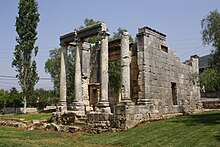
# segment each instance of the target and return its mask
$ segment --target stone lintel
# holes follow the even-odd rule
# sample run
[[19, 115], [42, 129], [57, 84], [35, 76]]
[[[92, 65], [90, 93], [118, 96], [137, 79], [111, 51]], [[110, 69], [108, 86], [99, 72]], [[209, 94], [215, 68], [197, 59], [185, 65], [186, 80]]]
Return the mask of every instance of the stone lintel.
[[76, 32], [75, 31], [61, 36], [60, 37], [60, 43], [63, 44], [69, 44], [71, 42], [75, 41], [76, 37]]
[[107, 29], [107, 27], [105, 23], [101, 22], [100, 23], [93, 25], [90, 26], [82, 29], [80, 29], [76, 31], [60, 36], [60, 42], [62, 43], [69, 44], [71, 42], [75, 41], [76, 39], [80, 39], [82, 40], [86, 38], [94, 36], [99, 34], [102, 33], [108, 34]]

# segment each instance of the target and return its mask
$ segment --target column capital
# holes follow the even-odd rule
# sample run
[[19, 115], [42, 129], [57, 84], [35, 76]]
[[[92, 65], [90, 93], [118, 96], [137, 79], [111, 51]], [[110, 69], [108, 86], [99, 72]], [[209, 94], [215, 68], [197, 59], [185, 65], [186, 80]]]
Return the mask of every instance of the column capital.
[[69, 44], [65, 42], [62, 42], [61, 40], [60, 45], [62, 47], [67, 47]]
[[106, 31], [102, 31], [98, 33], [100, 34], [99, 35], [103, 37], [110, 36], [110, 33]]
[[128, 36], [129, 38], [129, 32], [125, 31], [126, 32], [123, 32], [121, 36]]

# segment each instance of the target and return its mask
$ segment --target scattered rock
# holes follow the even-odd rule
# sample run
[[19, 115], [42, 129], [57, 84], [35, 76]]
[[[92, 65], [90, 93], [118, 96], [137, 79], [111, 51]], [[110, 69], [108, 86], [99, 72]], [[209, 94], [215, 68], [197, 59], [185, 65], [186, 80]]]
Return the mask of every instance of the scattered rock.
[[74, 133], [80, 131], [80, 128], [75, 126], [69, 126], [68, 130], [70, 131], [68, 132]]
[[38, 120], [32, 120], [32, 123], [35, 124], [39, 124], [41, 122]]

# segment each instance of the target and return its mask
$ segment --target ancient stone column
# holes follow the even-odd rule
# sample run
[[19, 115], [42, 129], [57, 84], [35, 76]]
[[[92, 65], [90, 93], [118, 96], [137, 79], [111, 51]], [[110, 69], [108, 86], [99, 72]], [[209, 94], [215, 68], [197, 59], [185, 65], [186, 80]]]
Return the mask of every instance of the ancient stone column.
[[100, 89], [100, 97], [99, 102], [97, 106], [103, 107], [107, 107], [109, 106], [108, 93], [108, 34], [104, 33], [100, 34], [102, 35], [101, 43], [100, 56], [100, 74], [101, 78], [100, 85], [101, 86]]
[[121, 102], [124, 103], [131, 103], [130, 92], [130, 60], [129, 43], [129, 33], [125, 31], [121, 37]]
[[88, 42], [84, 42], [82, 45], [82, 56], [81, 60], [82, 66], [81, 64], [82, 72], [82, 94], [83, 104], [87, 106], [89, 105], [89, 90], [88, 88], [90, 76], [90, 44]]
[[72, 104], [74, 105], [72, 106], [76, 106], [75, 109], [78, 109], [78, 106], [82, 105], [82, 79], [81, 74], [82, 76], [81, 71], [81, 54], [80, 56], [81, 49], [81, 45], [83, 44], [79, 43], [81, 44], [77, 44], [76, 48], [75, 57], [75, 85], [74, 83], [75, 89], [75, 97]]
[[67, 92], [66, 83], [66, 58], [67, 50], [67, 46], [61, 45], [62, 46], [61, 55], [61, 62], [60, 77], [60, 99], [58, 105], [58, 106], [62, 106], [65, 110], [67, 108], [66, 99], [66, 90]]

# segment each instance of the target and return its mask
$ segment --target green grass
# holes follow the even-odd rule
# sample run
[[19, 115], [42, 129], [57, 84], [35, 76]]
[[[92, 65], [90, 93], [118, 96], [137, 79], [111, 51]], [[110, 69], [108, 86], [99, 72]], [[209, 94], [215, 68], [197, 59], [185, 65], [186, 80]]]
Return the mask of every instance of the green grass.
[[115, 133], [107, 133], [94, 135], [90, 134], [82, 136], [81, 140], [88, 143], [107, 144], [111, 145], [124, 146], [140, 147], [145, 146], [164, 146], [187, 147], [194, 147], [198, 146], [199, 147], [210, 146], [214, 147], [220, 146], [220, 111], [214, 111], [195, 115], [178, 117], [165, 120], [157, 121], [134, 128], [126, 131]]
[[[77, 134], [64, 133], [58, 132], [38, 131], [23, 131], [13, 127], [8, 127], [0, 126], [0, 147], [15, 147], [19, 146], [20, 147], [40, 147], [38, 146], [45, 147], [76, 147], [93, 146], [89, 143], [85, 143], [81, 142], [78, 141], [76, 135]], [[80, 134], [77, 135], [78, 137]]]
[[3, 118], [12, 118], [25, 119], [26, 121], [33, 120], [49, 120], [51, 117], [52, 116], [51, 113], [40, 113], [38, 114], [20, 114], [6, 115], [2, 115], [1, 114], [0, 119]]
[[82, 133], [77, 133], [73, 134], [69, 133], [52, 132], [40, 131], [23, 131], [16, 128], [6, 127], [0, 126], [0, 145], [5, 147], [10, 146], [18, 146], [22, 147], [37, 146], [63, 146], [61, 147], [70, 146], [79, 146], [83, 147], [92, 146], [124, 146], [139, 147], [148, 146], [152, 147], [156, 146], [193, 147], [204, 147], [208, 146], [215, 147], [220, 147], [220, 111], [214, 111], [212, 112], [207, 112], [199, 114], [187, 116], [182, 116], [165, 120], [157, 121], [142, 125], [138, 127], [121, 132], [113, 133], [92, 134]]

